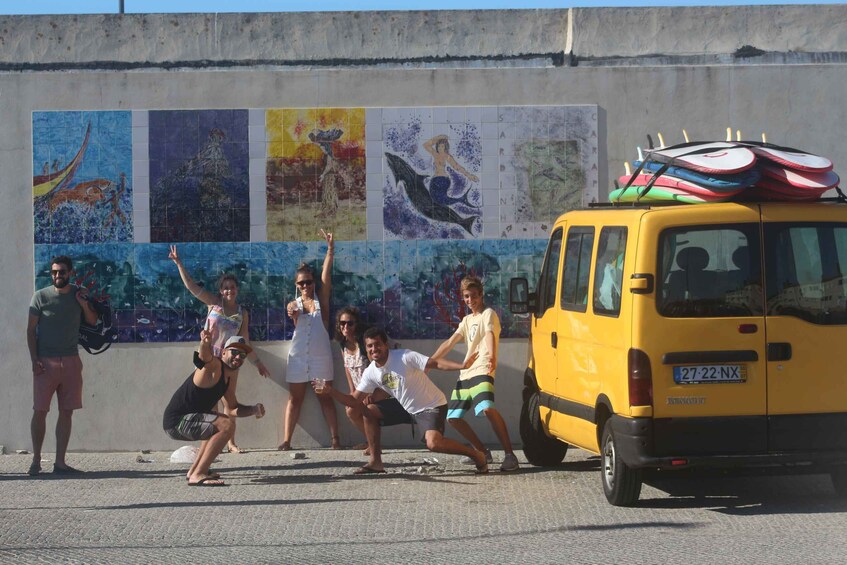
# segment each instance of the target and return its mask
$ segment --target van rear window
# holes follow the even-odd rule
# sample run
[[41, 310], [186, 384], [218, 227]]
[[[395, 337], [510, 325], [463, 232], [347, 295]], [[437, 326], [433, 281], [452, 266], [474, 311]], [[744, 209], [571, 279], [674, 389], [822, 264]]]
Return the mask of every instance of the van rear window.
[[668, 317], [717, 317], [760, 316], [764, 313], [758, 224], [724, 224], [726, 225], [690, 226], [665, 230], [660, 239], [657, 307], [661, 315]]
[[847, 324], [847, 290], [845, 286], [844, 273], [847, 268], [847, 223], [767, 223], [765, 229], [767, 315], [793, 316], [814, 324], [825, 325]]

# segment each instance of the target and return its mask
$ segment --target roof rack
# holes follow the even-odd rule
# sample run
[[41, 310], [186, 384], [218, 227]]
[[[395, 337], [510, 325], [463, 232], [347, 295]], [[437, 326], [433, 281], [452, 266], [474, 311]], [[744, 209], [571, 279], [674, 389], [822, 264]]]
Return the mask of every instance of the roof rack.
[[659, 207], [678, 206], [699, 206], [711, 204], [733, 203], [744, 204], [778, 203], [799, 204], [815, 203], [824, 202], [847, 203], [847, 199], [840, 196], [835, 196], [806, 201], [776, 200], [734, 200], [718, 202], [706, 202], [690, 203], [675, 201], [653, 201], [631, 202], [592, 202], [587, 205], [588, 208], [634, 208], [639, 209]]

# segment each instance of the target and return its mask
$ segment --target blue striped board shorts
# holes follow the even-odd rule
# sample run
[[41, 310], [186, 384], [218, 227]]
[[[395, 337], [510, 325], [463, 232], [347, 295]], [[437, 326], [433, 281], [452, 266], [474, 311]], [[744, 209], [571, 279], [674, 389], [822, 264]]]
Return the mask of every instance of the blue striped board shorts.
[[494, 378], [485, 374], [464, 380], [458, 379], [449, 401], [447, 418], [463, 418], [467, 411], [473, 408], [475, 416], [480, 416], [485, 409], [494, 407]]

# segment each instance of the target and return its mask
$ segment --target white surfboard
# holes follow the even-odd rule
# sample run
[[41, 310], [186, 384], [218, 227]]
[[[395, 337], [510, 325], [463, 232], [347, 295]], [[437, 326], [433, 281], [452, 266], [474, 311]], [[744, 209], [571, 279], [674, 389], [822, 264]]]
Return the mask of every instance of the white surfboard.
[[815, 189], [829, 189], [839, 184], [840, 180], [839, 176], [833, 171], [819, 172], [813, 172], [787, 168], [765, 160], [763, 160], [759, 163], [759, 167], [763, 174], [768, 177], [798, 188]]
[[792, 169], [813, 172], [824, 172], [831, 171], [833, 167], [832, 162], [827, 158], [812, 154], [800, 152], [789, 151], [768, 147], [758, 146], [752, 145], [751, 149], [756, 155]]
[[699, 143], [695, 142], [667, 148], [648, 151], [645, 158], [665, 163], [671, 162], [675, 165], [688, 168], [697, 171], [715, 174], [730, 174], [744, 171], [753, 167], [756, 161], [756, 156], [749, 148], [739, 146], [735, 143], [719, 142]]

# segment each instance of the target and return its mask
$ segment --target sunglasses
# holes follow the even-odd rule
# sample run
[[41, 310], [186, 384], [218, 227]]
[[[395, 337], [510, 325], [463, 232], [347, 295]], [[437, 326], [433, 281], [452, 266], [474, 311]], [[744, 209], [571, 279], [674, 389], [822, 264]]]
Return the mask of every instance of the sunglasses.
[[228, 349], [228, 350], [233, 357], [237, 358], [242, 359], [247, 357], [247, 353], [237, 349], [231, 348], [232, 349]]
[[355, 325], [355, 321], [353, 320], [341, 320], [338, 322], [341, 327], [351, 326]]
[[50, 274], [53, 276], [59, 275], [62, 276], [66, 275], [69, 272], [65, 269], [60, 269], [58, 270], [50, 270]]
[[301, 287], [308, 286], [314, 284], [314, 280], [310, 279], [308, 280], [304, 280], [298, 281], [297, 280], [296, 285]]

